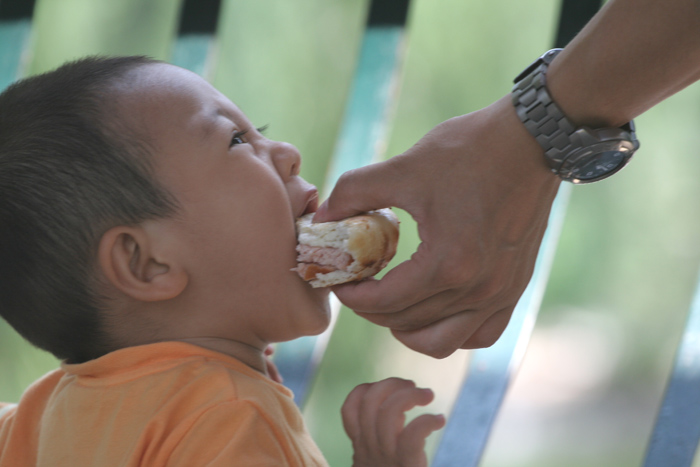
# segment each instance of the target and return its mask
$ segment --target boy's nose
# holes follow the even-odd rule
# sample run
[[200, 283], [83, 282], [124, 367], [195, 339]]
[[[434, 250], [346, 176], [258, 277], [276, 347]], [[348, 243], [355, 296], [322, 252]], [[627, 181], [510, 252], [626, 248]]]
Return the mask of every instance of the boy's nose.
[[290, 178], [299, 174], [301, 162], [301, 157], [297, 148], [290, 143], [273, 141], [270, 152], [270, 156], [277, 172], [286, 183]]

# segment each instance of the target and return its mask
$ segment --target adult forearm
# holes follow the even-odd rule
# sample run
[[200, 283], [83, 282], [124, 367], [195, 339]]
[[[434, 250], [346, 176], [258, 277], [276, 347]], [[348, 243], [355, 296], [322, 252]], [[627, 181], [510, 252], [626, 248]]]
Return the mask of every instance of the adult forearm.
[[554, 99], [574, 123], [595, 127], [618, 126], [635, 117], [671, 95], [700, 79], [700, 0], [611, 0], [553, 62], [548, 72], [548, 87]]

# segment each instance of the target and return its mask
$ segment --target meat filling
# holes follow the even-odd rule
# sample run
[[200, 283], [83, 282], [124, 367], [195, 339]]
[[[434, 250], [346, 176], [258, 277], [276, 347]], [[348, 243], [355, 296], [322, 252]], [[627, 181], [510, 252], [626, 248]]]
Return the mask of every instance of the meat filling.
[[297, 248], [298, 255], [297, 259], [298, 265], [295, 271], [306, 281], [316, 278], [317, 274], [324, 274], [339, 270], [346, 270], [353, 262], [353, 258], [348, 253], [338, 249], [329, 247], [316, 247], [300, 244]]

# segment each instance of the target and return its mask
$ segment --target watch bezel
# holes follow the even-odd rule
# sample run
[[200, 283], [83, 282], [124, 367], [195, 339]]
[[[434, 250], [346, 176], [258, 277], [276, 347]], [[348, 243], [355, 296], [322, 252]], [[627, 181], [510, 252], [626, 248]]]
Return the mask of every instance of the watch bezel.
[[[544, 156], [553, 173], [564, 180], [579, 184], [595, 182], [607, 178], [623, 168], [639, 147], [639, 142], [636, 137], [634, 122], [631, 121], [620, 127], [593, 129], [586, 127], [576, 126], [570, 121], [552, 98], [547, 88], [546, 73], [549, 65], [563, 49], [552, 49], [541, 56], [526, 68], [515, 78], [512, 93], [512, 100], [518, 117], [528, 131], [536, 140], [544, 152]], [[588, 165], [599, 166], [600, 172], [585, 178], [579, 178], [576, 168]], [[608, 170], [603, 169], [612, 162], [605, 153], [616, 150], [621, 156], [618, 164]]]
[[[573, 151], [566, 156], [561, 163], [556, 172], [563, 180], [578, 184], [583, 184], [592, 183], [606, 178], [618, 172], [627, 165], [628, 161], [633, 156], [635, 149], [635, 145], [631, 142], [626, 140], [616, 139], [614, 140], [601, 141], [591, 145], [583, 147]], [[590, 164], [590, 156], [596, 154], [603, 154], [607, 152], [613, 152], [621, 154], [621, 158], [615, 167], [597, 172], [591, 176], [583, 177], [575, 170], [583, 165]]]

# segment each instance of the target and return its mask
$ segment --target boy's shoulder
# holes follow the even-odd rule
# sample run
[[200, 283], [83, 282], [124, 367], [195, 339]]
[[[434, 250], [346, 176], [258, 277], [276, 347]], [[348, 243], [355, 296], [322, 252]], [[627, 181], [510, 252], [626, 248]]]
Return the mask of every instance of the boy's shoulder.
[[160, 368], [153, 375], [163, 379], [167, 386], [191, 395], [195, 393], [200, 395], [204, 400], [221, 402], [248, 401], [256, 405], [267, 406], [275, 401], [294, 402], [291, 391], [233, 357], [193, 345], [179, 342], [170, 342], [161, 344], [153, 344], [152, 347], [161, 346], [157, 351], [159, 356], [163, 356], [163, 349], [172, 353], [171, 357], [156, 363], [153, 367]]
[[[10, 417], [10, 426], [5, 426], [0, 437], [0, 451], [24, 452], [29, 445], [41, 456], [75, 456], [77, 451], [85, 458], [74, 465], [91, 465], [103, 459], [148, 459], [147, 465], [164, 465], [171, 459], [184, 460], [179, 465], [200, 465], [198, 460], [211, 456], [237, 457], [243, 455], [265, 460], [264, 465], [318, 465], [304, 458], [311, 453], [314, 460], [319, 456], [303, 426], [303, 421], [287, 389], [231, 357], [184, 343], [171, 342], [123, 349], [82, 364], [64, 365], [35, 384]], [[40, 449], [36, 435], [52, 441]]]
[[203, 432], [211, 432], [217, 425], [221, 430], [221, 417], [225, 417], [227, 428], [249, 424], [252, 419], [262, 431], [279, 431], [274, 427], [296, 425], [295, 405], [290, 391], [232, 357], [194, 345], [181, 342], [163, 342], [121, 349], [84, 364], [62, 366], [65, 374], [56, 394], [55, 405], [69, 407], [71, 413], [85, 413], [87, 417], [97, 417], [89, 423], [94, 426], [102, 426], [99, 413], [94, 410], [95, 404], [111, 408], [104, 411], [108, 415], [103, 421], [108, 424], [113, 420], [119, 420], [113, 431], [118, 431], [127, 426], [159, 432], [170, 440], [190, 435], [194, 427]]
[[266, 396], [291, 397], [291, 392], [233, 357], [184, 342], [163, 342], [121, 349], [89, 362], [76, 365], [61, 365], [68, 379], [74, 379], [79, 386], [89, 386], [106, 390], [118, 386], [121, 392], [130, 387], [137, 392], [139, 387], [149, 388], [149, 393], [160, 392], [163, 397], [192, 397], [198, 395], [209, 401], [241, 400]]

